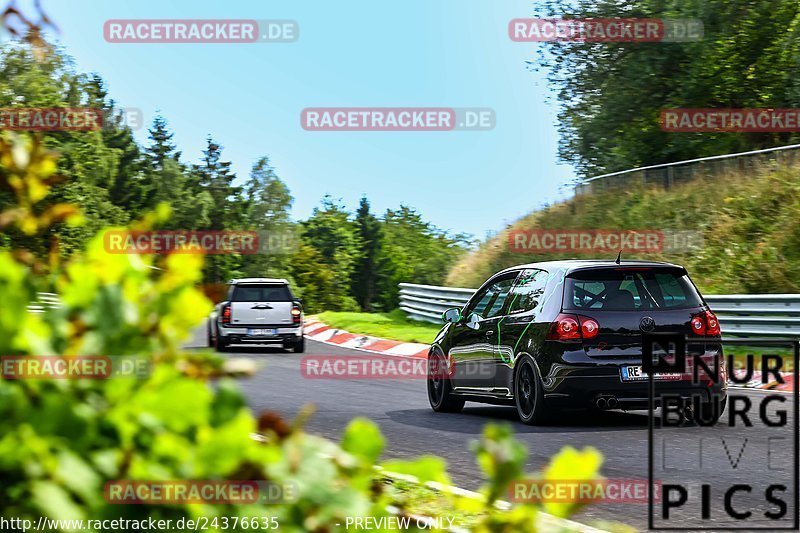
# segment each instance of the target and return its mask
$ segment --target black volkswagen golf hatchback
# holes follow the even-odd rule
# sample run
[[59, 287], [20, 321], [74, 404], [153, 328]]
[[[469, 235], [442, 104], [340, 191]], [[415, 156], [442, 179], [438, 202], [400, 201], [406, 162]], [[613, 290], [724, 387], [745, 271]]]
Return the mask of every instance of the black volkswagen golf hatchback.
[[451, 308], [442, 315], [446, 323], [433, 342], [429, 355], [428, 395], [432, 408], [438, 412], [458, 412], [467, 401], [516, 406], [520, 419], [527, 424], [548, 423], [561, 408], [618, 409], [630, 410], [647, 409], [649, 402], [649, 377], [642, 369], [644, 332], [680, 334], [686, 341], [687, 361], [707, 362], [719, 379], [696, 380], [691, 372], [654, 374], [655, 400], [663, 393], [680, 400], [684, 416], [709, 424], [716, 423], [725, 408], [727, 386], [719, 323], [682, 266], [657, 262], [627, 261], [569, 260], [520, 265], [499, 272], [481, 286], [462, 309]]

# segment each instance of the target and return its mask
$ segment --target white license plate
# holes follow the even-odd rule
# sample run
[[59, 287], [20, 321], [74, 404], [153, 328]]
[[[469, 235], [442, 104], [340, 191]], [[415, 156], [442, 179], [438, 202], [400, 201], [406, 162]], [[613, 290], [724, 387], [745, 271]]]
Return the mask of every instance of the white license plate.
[[[620, 368], [622, 381], [646, 381], [648, 378], [648, 374], [643, 371], [642, 366], [637, 365], [635, 366], [623, 366]], [[655, 380], [681, 380], [681, 374], [666, 373], [657, 373], [653, 376]]]
[[248, 329], [248, 336], [273, 336], [277, 334], [277, 329]]

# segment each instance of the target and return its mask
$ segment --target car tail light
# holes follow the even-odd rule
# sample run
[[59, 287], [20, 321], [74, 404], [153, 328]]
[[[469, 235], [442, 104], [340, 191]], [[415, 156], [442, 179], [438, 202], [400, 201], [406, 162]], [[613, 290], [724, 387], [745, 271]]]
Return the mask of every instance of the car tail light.
[[704, 314], [705, 319], [707, 328], [706, 329], [706, 335], [711, 336], [721, 336], [721, 330], [718, 319], [714, 313], [707, 309]]
[[301, 322], [301, 318], [302, 312], [301, 308], [297, 305], [295, 304], [292, 309], [291, 312], [293, 324], [300, 324]]
[[557, 340], [561, 341], [568, 340], [577, 340], [581, 339], [581, 328], [577, 317], [573, 315], [563, 314], [559, 314], [551, 325], [551, 327], [547, 337], [548, 340]]
[[549, 340], [557, 340], [562, 341], [586, 339], [591, 339], [597, 336], [600, 330], [599, 324], [595, 319], [583, 316], [560, 313], [551, 325], [547, 338]]
[[706, 325], [704, 319], [699, 314], [691, 319], [691, 324], [692, 332], [697, 335], [704, 336], [706, 331]]
[[230, 324], [232, 316], [232, 309], [229, 303], [223, 307], [222, 311], [221, 322], [224, 324]]
[[721, 331], [719, 322], [716, 316], [713, 312], [707, 310], [692, 317], [691, 322], [691, 327], [693, 334], [700, 336], [721, 336]]
[[578, 316], [581, 326], [581, 334], [584, 339], [590, 339], [595, 337], [599, 333], [600, 327], [597, 321], [591, 318], [583, 317]]

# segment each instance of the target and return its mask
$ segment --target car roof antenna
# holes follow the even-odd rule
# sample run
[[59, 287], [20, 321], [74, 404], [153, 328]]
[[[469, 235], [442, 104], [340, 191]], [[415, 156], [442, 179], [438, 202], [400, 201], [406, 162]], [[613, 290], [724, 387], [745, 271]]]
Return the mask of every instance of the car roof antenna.
[[615, 263], [619, 265], [621, 262], [621, 254], [622, 250], [620, 250], [617, 257], [615, 261]]

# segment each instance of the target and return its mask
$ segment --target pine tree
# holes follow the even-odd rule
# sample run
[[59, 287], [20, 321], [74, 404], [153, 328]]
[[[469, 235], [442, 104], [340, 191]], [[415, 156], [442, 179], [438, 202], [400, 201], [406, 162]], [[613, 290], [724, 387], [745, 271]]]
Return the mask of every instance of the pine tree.
[[176, 161], [180, 159], [181, 152], [177, 151], [177, 147], [172, 141], [174, 134], [168, 130], [168, 125], [166, 119], [160, 115], [156, 115], [149, 131], [149, 138], [151, 142], [146, 151], [151, 161], [152, 167], [156, 170], [163, 170], [166, 159], [172, 159]]
[[[202, 164], [193, 166], [192, 178], [199, 189], [196, 193], [197, 197], [208, 195], [212, 202], [206, 223], [197, 225], [195, 229], [210, 230], [219, 230], [242, 229], [245, 205], [240, 188], [233, 185], [236, 176], [231, 170], [231, 162], [221, 160], [222, 147], [208, 135], [206, 148], [203, 152]], [[220, 282], [230, 277], [240, 267], [241, 261], [237, 256], [221, 254], [207, 256], [204, 270], [206, 279], [211, 282]]]
[[233, 185], [236, 175], [231, 172], [231, 161], [221, 161], [222, 147], [208, 135], [207, 140], [207, 148], [203, 152], [202, 164], [194, 167], [199, 186], [210, 193], [214, 203], [210, 216], [210, 225], [203, 229], [219, 230], [235, 228], [241, 223], [243, 216], [243, 203], [240, 188]]
[[358, 234], [362, 243], [362, 251], [356, 263], [353, 278], [353, 292], [362, 311], [368, 312], [372, 311], [373, 303], [376, 293], [376, 285], [378, 274], [378, 262], [383, 242], [383, 234], [380, 221], [370, 212], [370, 204], [365, 195], [360, 201], [359, 207], [356, 213], [355, 222]]

